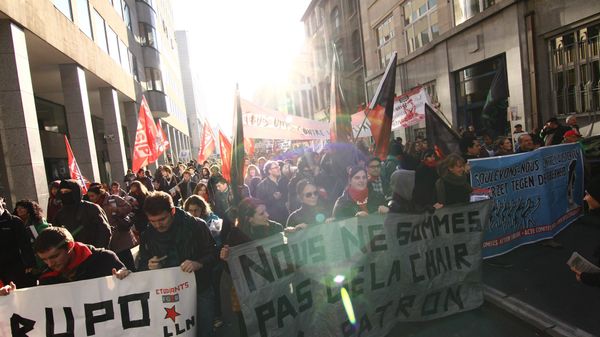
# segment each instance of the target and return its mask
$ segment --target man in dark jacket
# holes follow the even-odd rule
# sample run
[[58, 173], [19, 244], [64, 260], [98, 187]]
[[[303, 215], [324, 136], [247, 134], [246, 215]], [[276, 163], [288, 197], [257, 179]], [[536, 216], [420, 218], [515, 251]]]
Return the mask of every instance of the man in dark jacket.
[[181, 209], [174, 206], [173, 199], [169, 194], [160, 191], [151, 193], [145, 200], [143, 208], [151, 225], [141, 236], [139, 255], [140, 259], [138, 268], [140, 271], [179, 266], [183, 272], [195, 272], [197, 292], [197, 311], [199, 336], [212, 336], [214, 308], [214, 294], [211, 281], [211, 273], [216, 260], [215, 242], [204, 220], [192, 216]]
[[561, 144], [564, 138], [564, 133], [572, 128], [563, 125], [559, 122], [557, 118], [550, 118], [546, 123], [544, 127], [540, 133], [540, 137], [543, 139], [546, 146], [552, 145], [556, 145]]
[[4, 200], [0, 197], [0, 283], [7, 285], [13, 282], [20, 287], [29, 287], [35, 285], [35, 279], [30, 273], [35, 264], [35, 260], [33, 252], [25, 226], [19, 218], [10, 214], [5, 208]]
[[285, 224], [289, 214], [287, 207], [287, 199], [288, 195], [287, 186], [288, 184], [287, 179], [281, 178], [281, 169], [278, 163], [274, 161], [268, 161], [264, 166], [264, 170], [267, 175], [258, 185], [256, 193], [258, 199], [262, 200], [265, 204], [271, 220]]
[[52, 225], [65, 227], [72, 234], [76, 241], [92, 245], [98, 248], [108, 248], [111, 237], [111, 229], [106, 215], [103, 209], [99, 206], [93, 203], [82, 200], [81, 188], [79, 184], [76, 180], [68, 179], [70, 180], [62, 180], [59, 187], [59, 197], [63, 205], [57, 214]]
[[181, 181], [177, 184], [176, 188], [179, 193], [180, 193], [181, 197], [181, 204], [190, 196], [194, 193], [193, 192], [197, 185], [197, 183], [192, 181], [192, 175], [193, 171], [191, 170], [187, 170], [182, 173], [182, 177]]

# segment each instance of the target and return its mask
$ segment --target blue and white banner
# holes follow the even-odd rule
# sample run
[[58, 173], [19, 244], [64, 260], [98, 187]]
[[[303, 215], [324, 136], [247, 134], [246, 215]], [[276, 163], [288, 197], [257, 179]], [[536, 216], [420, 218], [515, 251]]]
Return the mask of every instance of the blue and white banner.
[[179, 267], [132, 273], [121, 281], [112, 276], [55, 285], [19, 289], [7, 296], [0, 296], [0, 336], [112, 336], [144, 337], [153, 336], [196, 336], [196, 287], [194, 273], [183, 273]]
[[468, 160], [471, 167], [471, 185], [477, 189], [489, 189], [494, 202], [488, 228], [484, 231], [483, 254], [484, 258], [500, 255], [522, 245], [554, 237], [558, 233], [581, 215], [584, 194], [583, 181], [583, 161], [581, 147], [577, 144], [565, 144], [555, 146], [545, 147], [526, 153], [482, 159]]

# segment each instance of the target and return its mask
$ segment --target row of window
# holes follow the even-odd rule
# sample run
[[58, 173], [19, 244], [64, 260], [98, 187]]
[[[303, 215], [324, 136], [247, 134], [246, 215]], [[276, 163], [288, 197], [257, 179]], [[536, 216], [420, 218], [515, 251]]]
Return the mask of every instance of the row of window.
[[[323, 8], [317, 5], [314, 11], [307, 20], [305, 24], [306, 34], [310, 37], [320, 29], [323, 23]], [[329, 17], [330, 18], [331, 30], [334, 35], [338, 33], [341, 25], [341, 12], [340, 7], [336, 6], [331, 10]], [[356, 0], [346, 0], [345, 3], [346, 3], [347, 17], [351, 17], [356, 14], [357, 10], [357, 5]]]
[[549, 41], [552, 87], [554, 93], [553, 97], [557, 114], [564, 114], [577, 113], [600, 110], [600, 23], [589, 25], [554, 38]]

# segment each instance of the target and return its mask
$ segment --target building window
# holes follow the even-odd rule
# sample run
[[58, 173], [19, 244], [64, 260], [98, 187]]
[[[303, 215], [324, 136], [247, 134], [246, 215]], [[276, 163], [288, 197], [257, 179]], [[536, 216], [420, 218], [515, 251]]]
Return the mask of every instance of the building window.
[[64, 106], [39, 98], [35, 96], [35, 104], [37, 115], [39, 129], [44, 131], [58, 133], [67, 134], [67, 128], [66, 115]]
[[458, 25], [466, 21], [475, 15], [481, 12], [495, 4], [496, 0], [454, 0], [454, 7], [455, 25]]
[[53, 3], [55, 7], [65, 15], [68, 19], [72, 21], [73, 19], [72, 13], [71, 4], [70, 0], [53, 0]]
[[[482, 118], [482, 111], [486, 101], [492, 82], [501, 62], [505, 62], [504, 55], [498, 57], [480, 62], [454, 73], [456, 86], [457, 126], [467, 127], [469, 125], [473, 125], [476, 130], [483, 130], [485, 126], [485, 122]], [[495, 125], [496, 129], [491, 133], [505, 134], [507, 125], [506, 120], [503, 126], [499, 119]]]
[[322, 9], [320, 6], [316, 6], [315, 9], [315, 17], [316, 29], [320, 28], [322, 26], [323, 20], [323, 14]]
[[431, 100], [431, 104], [439, 102], [438, 101], [436, 86], [436, 81], [434, 80], [423, 84], [422, 86], [425, 90], [429, 96]]
[[128, 57], [130, 65], [131, 72], [133, 76], [134, 79], [139, 82], [139, 76], [137, 60], [136, 56], [131, 53], [132, 52], [128, 50]]
[[146, 87], [148, 91], [152, 90], [164, 92], [163, 84], [162, 75], [160, 70], [155, 68], [146, 67], [145, 69], [146, 83]]
[[105, 21], [96, 10], [92, 10], [92, 16], [94, 28], [94, 39], [96, 43], [103, 51], [108, 53], [107, 41], [106, 32]]
[[109, 50], [109, 54], [116, 62], [120, 64], [120, 56], [118, 43], [118, 39], [116, 34], [108, 25], [106, 28], [108, 46]]
[[404, 21], [406, 36], [407, 50], [410, 53], [428, 43], [434, 38], [439, 35], [438, 19], [437, 4], [437, 0], [413, 0], [405, 3], [403, 7], [404, 15]]
[[555, 114], [560, 115], [600, 110], [600, 23], [595, 23], [549, 40], [551, 71], [551, 79], [555, 109]]
[[131, 70], [129, 60], [128, 53], [128, 49], [124, 42], [119, 39], [119, 51], [121, 63], [122, 67], [129, 73], [131, 74]]
[[92, 33], [91, 21], [90, 16], [88, 0], [77, 0], [77, 23], [82, 32], [84, 32], [88, 37], [93, 38]]
[[338, 7], [334, 7], [334, 8], [331, 12], [330, 18], [331, 22], [332, 32], [333, 34], [337, 34], [339, 33], [340, 25], [340, 13]]
[[378, 56], [379, 58], [379, 63], [381, 68], [385, 68], [388, 62], [391, 58], [393, 52], [392, 45], [391, 41], [395, 35], [392, 20], [392, 15], [385, 20], [378, 26], [376, 27]]
[[126, 25], [129, 30], [132, 31], [132, 25], [131, 18], [130, 9], [127, 3], [125, 2], [124, 1], [123, 10], [123, 18]]
[[139, 23], [140, 37], [140, 43], [142, 46], [146, 46], [158, 49], [157, 38], [156, 30], [155, 29], [152, 25], [142, 22]]
[[352, 34], [351, 40], [352, 39], [353, 62], [359, 62], [362, 56], [361, 53], [361, 43], [360, 34], [358, 30], [355, 30]]
[[356, 0], [347, 0], [348, 8], [348, 16], [353, 16], [356, 12]]
[[112, 0], [113, 6], [116, 11], [121, 18], [123, 18], [123, 14], [122, 9], [123, 11], [123, 5], [122, 0]]

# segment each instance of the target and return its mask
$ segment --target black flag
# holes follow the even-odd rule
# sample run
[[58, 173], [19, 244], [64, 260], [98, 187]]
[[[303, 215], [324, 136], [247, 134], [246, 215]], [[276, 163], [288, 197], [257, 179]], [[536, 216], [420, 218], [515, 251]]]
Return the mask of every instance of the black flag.
[[481, 116], [481, 127], [482, 131], [486, 132], [493, 138], [499, 135], [503, 135], [507, 133], [507, 112], [508, 104], [507, 100], [509, 96], [508, 87], [507, 76], [504, 65], [506, 60], [500, 58], [496, 73], [491, 84]]
[[433, 145], [437, 155], [441, 158], [453, 153], [460, 153], [459, 141], [460, 137], [456, 131], [450, 128], [432, 108], [427, 104], [425, 104], [425, 109], [426, 131], [428, 143]]
[[368, 118], [371, 125], [371, 131], [374, 138], [376, 147], [374, 154], [382, 160], [386, 159], [389, 148], [390, 139], [393, 116], [395, 92], [396, 68], [397, 54], [395, 51], [387, 66], [385, 73], [369, 106]]

